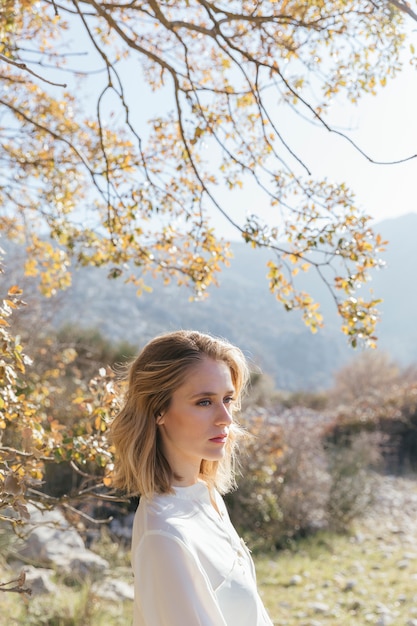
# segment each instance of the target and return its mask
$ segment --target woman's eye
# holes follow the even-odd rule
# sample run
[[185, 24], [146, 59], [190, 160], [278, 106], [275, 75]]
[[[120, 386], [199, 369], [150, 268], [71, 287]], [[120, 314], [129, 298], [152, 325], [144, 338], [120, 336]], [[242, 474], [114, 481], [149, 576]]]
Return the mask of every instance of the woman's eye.
[[234, 402], [234, 398], [232, 397], [226, 397], [224, 400], [224, 404], [230, 404]]
[[202, 400], [198, 402], [198, 405], [201, 406], [208, 406], [212, 403], [211, 402], [210, 400]]

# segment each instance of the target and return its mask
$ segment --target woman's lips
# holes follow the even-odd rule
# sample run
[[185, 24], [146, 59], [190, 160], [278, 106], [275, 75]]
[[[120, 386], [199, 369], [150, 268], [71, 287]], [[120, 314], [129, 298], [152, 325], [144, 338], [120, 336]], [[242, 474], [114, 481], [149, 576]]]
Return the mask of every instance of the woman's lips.
[[214, 437], [209, 440], [215, 443], [225, 443], [227, 439], [227, 435], [223, 435], [222, 436]]

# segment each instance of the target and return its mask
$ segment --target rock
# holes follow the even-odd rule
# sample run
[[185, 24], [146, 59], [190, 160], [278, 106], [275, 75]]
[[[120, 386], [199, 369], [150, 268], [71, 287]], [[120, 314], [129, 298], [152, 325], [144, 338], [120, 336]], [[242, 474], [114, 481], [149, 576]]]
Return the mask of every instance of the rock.
[[42, 568], [37, 568], [33, 566], [26, 566], [23, 568], [26, 578], [25, 585], [31, 590], [32, 596], [48, 593], [56, 593], [58, 589], [56, 585], [52, 580], [52, 578], [55, 574], [54, 570]]
[[121, 518], [114, 518], [110, 523], [110, 529], [113, 534], [120, 539], [123, 539], [130, 543], [132, 536], [133, 525], [135, 513], [131, 513]]
[[384, 604], [380, 602], [377, 603], [376, 611], [378, 614], [383, 615], [389, 615], [390, 613], [390, 609]]
[[375, 623], [375, 626], [388, 626], [393, 623], [393, 618], [386, 614], [381, 614], [383, 615], [380, 615]]
[[94, 583], [92, 587], [92, 593], [101, 598], [114, 601], [123, 600], [133, 600], [134, 594], [133, 585], [127, 583], [122, 581], [108, 578], [101, 582]]
[[290, 586], [295, 586], [300, 585], [303, 581], [303, 580], [302, 576], [296, 574], [292, 576], [288, 584]]
[[374, 622], [374, 621], [376, 617], [374, 613], [366, 613], [364, 617], [366, 622], [369, 623]]
[[356, 612], [360, 610], [363, 606], [363, 605], [360, 601], [356, 600], [354, 600], [349, 606], [349, 610], [353, 612]]
[[104, 572], [109, 568], [109, 562], [87, 549], [69, 552], [62, 554], [56, 554], [53, 561], [54, 565], [60, 573], [64, 575], [67, 581], [76, 581], [83, 580], [89, 577], [95, 578]]
[[58, 510], [40, 511], [34, 507], [29, 507], [31, 517], [29, 523], [25, 525], [25, 532], [29, 531], [25, 547], [20, 552], [25, 556], [45, 562], [53, 560], [53, 555], [62, 553], [66, 553], [70, 550], [81, 550], [85, 549], [84, 543], [78, 532], [73, 528], [69, 524], [62, 513]]
[[107, 561], [86, 548], [80, 535], [67, 521], [61, 511], [57, 510], [45, 511], [40, 511], [34, 507], [30, 507], [31, 521], [25, 526], [25, 530], [29, 532], [25, 545], [19, 552], [21, 556], [41, 565], [54, 566], [58, 571], [75, 579], [83, 579], [89, 576], [104, 572], [109, 566]]
[[310, 603], [310, 607], [315, 613], [319, 614], [323, 614], [328, 612], [330, 607], [326, 604], [321, 602], [316, 602], [311, 604]]
[[345, 592], [353, 590], [356, 586], [357, 584], [355, 580], [347, 580], [343, 588], [343, 592], [344, 590]]
[[279, 607], [280, 607], [284, 609], [291, 609], [291, 603], [287, 601], [281, 601], [278, 603]]

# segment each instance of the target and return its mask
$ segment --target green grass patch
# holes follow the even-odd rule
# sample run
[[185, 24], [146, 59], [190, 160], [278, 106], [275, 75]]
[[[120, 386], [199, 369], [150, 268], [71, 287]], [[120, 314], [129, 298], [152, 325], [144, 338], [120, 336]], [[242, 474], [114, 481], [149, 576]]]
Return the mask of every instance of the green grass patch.
[[356, 626], [375, 624], [391, 624], [397, 626], [407, 626], [412, 618], [417, 620], [417, 549], [406, 536], [387, 533], [384, 537], [370, 534], [369, 530], [356, 525], [356, 534], [345, 536], [322, 534], [298, 543], [291, 549], [280, 552], [272, 557], [266, 556], [257, 558], [258, 585], [265, 604], [273, 621], [276, 626], [317, 626], [321, 625]]

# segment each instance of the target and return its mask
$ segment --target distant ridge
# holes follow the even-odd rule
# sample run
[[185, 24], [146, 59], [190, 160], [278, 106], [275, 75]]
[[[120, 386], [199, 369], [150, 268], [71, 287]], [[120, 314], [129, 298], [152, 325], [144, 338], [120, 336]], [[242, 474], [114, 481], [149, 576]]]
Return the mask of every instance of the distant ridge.
[[[250, 249], [245, 243], [234, 243], [232, 265], [220, 274], [220, 287], [211, 289], [209, 300], [201, 302], [188, 302], [189, 293], [173, 284], [163, 288], [158, 282], [153, 284], [154, 291], [139, 298], [135, 295], [135, 288], [118, 280], [108, 280], [106, 270], [85, 267], [74, 272], [73, 286], [59, 297], [59, 306], [55, 310], [53, 322], [56, 326], [68, 323], [97, 328], [108, 338], [116, 341], [125, 340], [139, 347], [155, 334], [179, 328], [193, 328], [225, 337], [240, 346], [251, 360], [274, 379], [277, 388], [290, 390], [303, 389], [317, 390], [331, 385], [333, 373], [357, 353], [346, 345], [346, 339], [339, 329], [340, 324], [333, 300], [313, 275], [308, 274], [306, 285], [321, 303], [326, 323], [326, 327], [313, 336], [305, 326], [298, 314], [285, 312], [267, 290], [266, 271], [267, 251]], [[417, 273], [417, 213], [377, 223], [374, 229], [390, 242], [384, 259], [388, 265], [385, 270], [374, 272], [371, 286], [377, 296], [383, 298], [381, 322], [378, 329], [380, 348], [405, 365], [417, 361], [417, 326], [416, 321], [417, 299], [416, 281]]]

